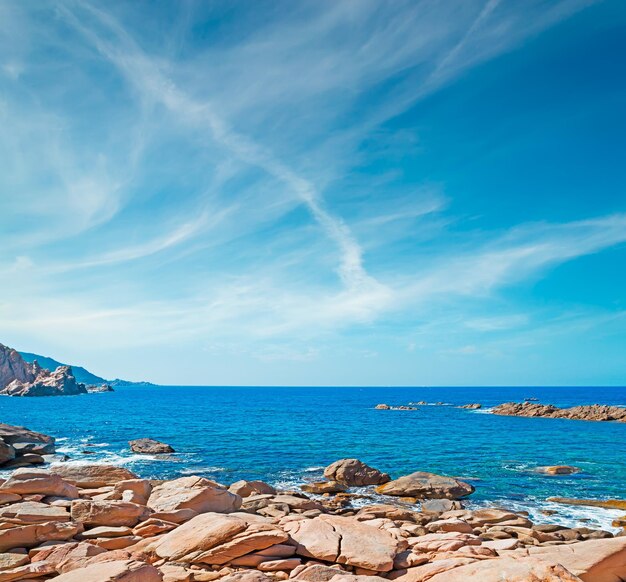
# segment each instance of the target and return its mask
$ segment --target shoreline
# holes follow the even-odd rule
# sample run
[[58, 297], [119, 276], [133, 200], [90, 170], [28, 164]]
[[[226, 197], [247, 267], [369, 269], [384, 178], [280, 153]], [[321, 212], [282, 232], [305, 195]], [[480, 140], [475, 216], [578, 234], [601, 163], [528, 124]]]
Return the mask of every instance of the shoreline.
[[[469, 509], [463, 506], [474, 491], [474, 486], [454, 478], [422, 472], [394, 478], [356, 459], [342, 459], [324, 468], [325, 481], [308, 484], [316, 491], [334, 491], [318, 495], [305, 494], [302, 490], [280, 490], [265, 482], [240, 480], [227, 486], [196, 475], [166, 480], [146, 480], [125, 468], [82, 461], [57, 462], [44, 468], [18, 467], [0, 486], [0, 580], [26, 579], [95, 582], [205, 582], [218, 579], [227, 582], [276, 582], [289, 579], [311, 582], [373, 582], [391, 580], [402, 582], [451, 582], [472, 579], [495, 579], [514, 565], [516, 575], [508, 580], [582, 581], [604, 580], [610, 572], [626, 576], [626, 529], [617, 537], [608, 531], [533, 523], [525, 512], [502, 508]], [[366, 494], [373, 486], [387, 503], [358, 496], [352, 489]], [[15, 444], [34, 437], [20, 435]]]

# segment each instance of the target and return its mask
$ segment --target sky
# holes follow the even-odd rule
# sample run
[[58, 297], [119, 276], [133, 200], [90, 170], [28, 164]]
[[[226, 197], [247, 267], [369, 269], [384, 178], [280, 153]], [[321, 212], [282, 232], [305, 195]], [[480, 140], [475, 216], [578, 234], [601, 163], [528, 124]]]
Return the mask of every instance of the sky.
[[117, 1], [109, 2], [0, 0], [0, 343], [82, 366], [99, 375], [175, 385], [626, 385], [626, 4], [621, 0], [305, 0]]

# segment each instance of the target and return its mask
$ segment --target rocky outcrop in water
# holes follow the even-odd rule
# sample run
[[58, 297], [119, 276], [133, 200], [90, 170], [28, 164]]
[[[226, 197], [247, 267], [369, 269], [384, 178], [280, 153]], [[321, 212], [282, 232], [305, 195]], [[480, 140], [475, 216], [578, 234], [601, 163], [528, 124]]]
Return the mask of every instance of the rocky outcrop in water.
[[418, 499], [460, 499], [469, 495], [475, 491], [473, 486], [462, 481], [449, 477], [442, 476], [426, 472], [417, 472], [404, 476], [377, 487], [377, 492], [387, 495], [406, 497], [414, 497]]
[[28, 397], [51, 396], [63, 396], [84, 394], [90, 392], [104, 392], [113, 390], [109, 385], [97, 386], [87, 386], [77, 381], [70, 366], [62, 365], [51, 371], [40, 366], [37, 361], [28, 362], [15, 350], [0, 344], [0, 395]]
[[511, 402], [502, 404], [497, 406], [492, 409], [492, 413], [497, 415], [531, 417], [554, 418], [560, 418], [580, 420], [599, 421], [613, 421], [626, 422], [626, 408], [624, 407], [601, 405], [596, 404], [592, 405], [584, 405], [567, 408], [559, 408], [555, 406], [526, 401], [521, 403]]
[[176, 452], [170, 445], [150, 438], [142, 438], [129, 441], [129, 446], [133, 452], [141, 454], [168, 454]]
[[[31, 579], [65, 582], [208, 582], [277, 582], [286, 579], [307, 582], [441, 582], [472, 581], [615, 582], [626, 577], [626, 538], [597, 530], [533, 524], [526, 515], [495, 508], [463, 510], [456, 501], [425, 502], [423, 512], [417, 506], [380, 504], [352, 507], [349, 503], [337, 505], [332, 498], [312, 499], [300, 493], [278, 491], [263, 482], [238, 482], [229, 488], [198, 476], [153, 483], [117, 466], [64, 463], [49, 470], [17, 469], [0, 487], [0, 581]], [[10, 439], [33, 438], [26, 429], [6, 428], [3, 433]]]

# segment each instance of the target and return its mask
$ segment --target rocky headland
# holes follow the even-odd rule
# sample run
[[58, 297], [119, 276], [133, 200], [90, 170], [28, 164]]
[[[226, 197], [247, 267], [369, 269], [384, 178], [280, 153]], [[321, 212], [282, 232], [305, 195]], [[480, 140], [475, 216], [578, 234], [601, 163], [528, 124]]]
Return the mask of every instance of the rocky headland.
[[511, 402], [502, 404], [493, 408], [491, 412], [498, 415], [530, 417], [555, 418], [561, 418], [578, 420], [599, 421], [611, 421], [626, 422], [626, 407], [601, 405], [597, 404], [576, 406], [568, 408], [561, 408], [551, 405], [542, 404], [535, 402], [526, 401], [521, 403]]
[[[218, 580], [225, 582], [272, 582], [282, 580], [313, 582], [371, 582], [395, 580], [402, 582], [518, 581], [616, 582], [626, 579], [626, 537], [599, 530], [533, 524], [526, 514], [501, 508], [463, 509], [463, 499], [475, 491], [471, 485], [454, 478], [422, 472], [393, 478], [356, 459], [342, 459], [326, 467], [320, 495], [310, 496], [299, 490], [279, 490], [261, 481], [239, 481], [227, 486], [196, 475], [163, 481], [144, 479], [124, 468], [101, 464], [57, 463], [45, 468], [20, 467], [0, 482], [0, 582], [23, 580], [74, 582], [195, 582]], [[3, 442], [10, 447], [31, 443], [38, 452], [54, 453], [54, 439], [23, 428], [0, 425]], [[388, 499], [355, 508], [353, 502], [371, 496], [373, 487]]]
[[51, 371], [40, 366], [37, 361], [27, 362], [20, 353], [13, 349], [0, 344], [0, 395], [29, 397], [46, 396], [67, 396], [83, 394], [94, 392], [105, 392], [114, 390], [108, 385], [86, 385], [77, 381], [70, 366], [62, 365]]

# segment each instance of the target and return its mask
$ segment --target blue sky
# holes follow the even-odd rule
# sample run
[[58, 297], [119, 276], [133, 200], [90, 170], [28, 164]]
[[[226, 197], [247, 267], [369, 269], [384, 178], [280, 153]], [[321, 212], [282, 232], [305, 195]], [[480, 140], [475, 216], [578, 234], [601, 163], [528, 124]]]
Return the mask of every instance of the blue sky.
[[27, 2], [3, 0], [0, 11], [0, 342], [85, 366], [100, 375], [175, 384], [400, 385], [514, 385], [621, 384], [626, 383], [626, 74], [626, 5], [620, 0], [445, 1], [411, 0], [144, 2]]

